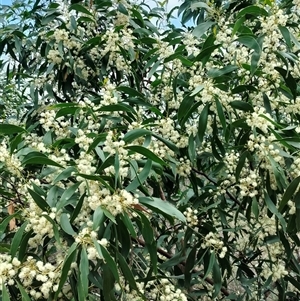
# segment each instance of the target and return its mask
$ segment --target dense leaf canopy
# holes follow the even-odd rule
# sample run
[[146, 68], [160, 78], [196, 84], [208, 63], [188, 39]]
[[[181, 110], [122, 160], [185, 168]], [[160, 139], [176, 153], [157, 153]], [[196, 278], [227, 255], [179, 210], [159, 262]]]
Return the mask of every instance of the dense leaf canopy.
[[0, 15], [0, 118], [0, 292], [1, 300], [106, 300], [154, 301], [219, 300], [300, 300], [300, 190], [300, 95], [299, 91], [300, 17], [300, 1], [245, 0], [241, 1], [185, 1], [168, 13], [159, 1], [155, 6], [123, 0], [55, 1], [26, 0], [2, 8]]

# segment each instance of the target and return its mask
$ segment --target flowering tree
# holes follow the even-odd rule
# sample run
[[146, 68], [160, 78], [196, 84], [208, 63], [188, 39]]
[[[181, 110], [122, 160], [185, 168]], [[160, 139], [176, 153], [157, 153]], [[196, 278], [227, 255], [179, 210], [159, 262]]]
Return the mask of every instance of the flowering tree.
[[0, 294], [3, 301], [12, 300], [150, 300], [300, 300], [299, 232], [300, 228], [300, 124], [299, 105], [300, 1], [184, 1], [178, 9], [182, 24], [179, 28], [172, 24], [172, 13], [165, 13], [162, 2], [152, 9], [144, 3], [135, 4], [124, 0], [56, 1], [19, 2], [2, 12], [0, 35], [1, 68], [0, 185]]

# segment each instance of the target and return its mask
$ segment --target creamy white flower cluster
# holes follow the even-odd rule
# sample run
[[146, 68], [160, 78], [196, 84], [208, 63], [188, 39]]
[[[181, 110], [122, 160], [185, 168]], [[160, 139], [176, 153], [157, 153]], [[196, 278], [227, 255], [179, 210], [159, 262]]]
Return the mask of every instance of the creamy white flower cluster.
[[227, 48], [237, 37], [236, 35], [232, 35], [233, 28], [230, 25], [232, 21], [229, 17], [226, 21], [224, 17], [221, 17], [218, 22], [219, 28], [219, 29], [216, 35], [216, 39], [214, 43], [217, 44], [222, 44], [222, 47]]
[[10, 154], [9, 148], [8, 145], [9, 142], [5, 140], [3, 140], [0, 145], [0, 162], [2, 162], [10, 173], [15, 176], [20, 177], [21, 177], [21, 173], [23, 169], [21, 162], [16, 154]]
[[278, 260], [278, 262], [274, 263], [273, 262], [270, 266], [265, 262], [263, 263], [262, 268], [262, 273], [261, 271], [262, 276], [266, 278], [267, 280], [271, 275], [271, 277], [274, 282], [289, 274], [290, 273], [286, 270], [284, 262], [282, 260]]
[[166, 118], [164, 119], [160, 119], [159, 123], [158, 121], [159, 126], [157, 129], [160, 134], [166, 139], [168, 139], [174, 143], [175, 143], [177, 147], [182, 148], [186, 147], [188, 144], [188, 137], [184, 135], [183, 135], [175, 128], [175, 124], [173, 120], [170, 118]]
[[297, 159], [296, 157], [291, 165], [290, 170], [291, 168], [290, 173], [293, 177], [294, 178], [298, 177], [300, 174], [300, 157], [297, 157]]
[[101, 187], [98, 182], [89, 180], [82, 184], [83, 186], [87, 185], [89, 193], [87, 197], [86, 202], [91, 210], [95, 210], [99, 207], [102, 207], [109, 211], [112, 215], [116, 215], [125, 211], [134, 205], [138, 204], [137, 196], [135, 196], [123, 189], [119, 190], [112, 194], [108, 189]]
[[115, 26], [122, 26], [127, 27], [129, 25], [130, 19], [129, 15], [126, 15], [118, 11], [117, 11], [114, 21]]
[[81, 149], [83, 149], [86, 153], [90, 145], [93, 141], [93, 139], [88, 137], [85, 132], [81, 129], [78, 129], [77, 133], [77, 137], [75, 139], [75, 143], [77, 143]]
[[16, 280], [12, 279], [16, 276], [18, 268], [20, 267], [21, 263], [16, 257], [12, 258], [10, 254], [0, 253], [0, 292], [2, 289], [3, 285], [14, 285]]
[[229, 231], [228, 234], [230, 238], [230, 239], [235, 241], [235, 249], [238, 251], [243, 252], [246, 250], [251, 250], [251, 241], [250, 237], [253, 231], [252, 227], [249, 224], [245, 216], [240, 213], [239, 212], [239, 217], [235, 219], [230, 220], [228, 223], [231, 229], [242, 229], [242, 231], [236, 230], [233, 232]]
[[62, 58], [60, 52], [57, 50], [52, 49], [50, 50], [49, 51], [47, 55], [47, 59], [53, 63], [56, 64], [61, 64], [62, 60]]
[[[45, 263], [36, 259], [31, 256], [28, 256], [25, 261], [21, 263], [17, 258], [11, 258], [11, 256], [6, 254], [0, 254], [0, 290], [2, 290], [2, 285], [14, 285], [15, 283], [14, 278], [18, 277], [19, 280], [29, 294], [33, 300], [37, 300], [41, 298], [49, 298], [51, 292], [55, 292], [58, 288], [58, 283], [60, 279], [61, 267], [61, 261], [58, 265], [54, 265], [49, 262]], [[71, 297], [69, 284], [64, 286], [63, 291], [67, 296]], [[41, 284], [37, 285], [33, 283], [37, 281]], [[59, 297], [63, 297], [61, 293]]]
[[175, 52], [172, 45], [168, 45], [170, 44], [167, 42], [162, 41], [162, 38], [158, 39], [157, 38], [157, 43], [153, 46], [156, 47], [158, 49], [157, 53], [159, 54], [159, 59], [165, 59], [172, 55]]
[[100, 91], [100, 93], [99, 93], [102, 97], [100, 103], [102, 106], [106, 106], [110, 105], [117, 104], [120, 97], [119, 93], [117, 92], [116, 87], [115, 85], [108, 81]]
[[[188, 300], [186, 296], [182, 290], [176, 287], [168, 278], [164, 278], [159, 280], [159, 282], [152, 280], [146, 284], [137, 282], [137, 285], [139, 292], [146, 296], [147, 300], [152, 301], [186, 301]], [[125, 279], [121, 279], [121, 286], [118, 284], [114, 285], [117, 292], [122, 292], [122, 301], [132, 300], [137, 301], [142, 301], [141, 297], [138, 292], [130, 289], [129, 285], [125, 285]]]
[[[75, 161], [77, 166], [78, 172], [84, 174], [88, 175], [92, 175], [95, 173], [96, 169], [96, 168], [93, 163], [94, 163], [95, 159], [94, 156], [85, 152], [81, 152], [79, 158]], [[83, 178], [79, 177], [78, 176], [77, 180], [81, 180]]]
[[257, 190], [258, 186], [258, 184], [260, 181], [260, 177], [257, 173], [257, 171], [249, 170], [246, 176], [240, 178], [239, 181], [240, 194], [242, 197], [247, 196], [253, 197], [257, 195], [258, 195], [259, 191]]
[[27, 219], [28, 223], [26, 227], [26, 231], [28, 232], [32, 230], [34, 235], [29, 239], [28, 243], [30, 247], [34, 248], [38, 247], [46, 236], [50, 238], [54, 237], [53, 224], [44, 216], [50, 216], [54, 221], [56, 218], [56, 208], [52, 208], [52, 212], [48, 214], [47, 212], [43, 212], [36, 204], [27, 192], [27, 207], [23, 210], [22, 215]]
[[224, 242], [223, 242], [221, 237], [215, 233], [211, 232], [209, 232], [204, 238], [204, 239], [201, 245], [201, 248], [205, 249], [206, 248], [210, 248], [211, 250], [215, 250], [216, 252], [220, 252], [219, 255], [220, 258], [224, 258], [226, 254], [227, 250], [227, 248], [228, 247], [224, 246]]
[[200, 52], [200, 50], [198, 46], [199, 45], [199, 41], [197, 39], [192, 33], [188, 32], [186, 34], [185, 32], [183, 39], [183, 43], [187, 52], [188, 56], [192, 55], [196, 57]]
[[176, 167], [176, 170], [179, 176], [185, 177], [189, 177], [191, 173], [192, 169], [191, 163], [190, 160], [185, 157], [183, 158], [181, 157]]
[[197, 226], [198, 224], [198, 218], [197, 213], [198, 215], [198, 210], [196, 209], [190, 208], [192, 207], [187, 207], [185, 211], [184, 210], [184, 215], [185, 215], [188, 226], [193, 227]]
[[268, 133], [268, 128], [274, 129], [274, 124], [262, 116], [268, 117], [267, 118], [272, 120], [272, 118], [269, 113], [266, 112], [265, 108], [261, 107], [255, 107], [254, 110], [254, 112], [249, 115], [246, 120], [246, 121], [249, 126], [258, 128], [266, 134]]
[[93, 230], [92, 227], [93, 227], [93, 223], [92, 221], [88, 221], [86, 225], [86, 227], [82, 228], [82, 229], [75, 238], [75, 242], [85, 247], [87, 251], [87, 255], [89, 260], [96, 260], [97, 258], [102, 259], [96, 249], [94, 245], [94, 240], [104, 247], [108, 247], [108, 243], [107, 239], [103, 238], [100, 240], [98, 239], [98, 235], [97, 233], [98, 229]]
[[108, 65], [114, 65], [118, 70], [123, 71], [131, 71], [127, 63], [124, 58], [121, 54], [120, 47], [125, 50], [134, 49], [132, 30], [128, 28], [121, 29], [118, 33], [114, 28], [107, 30], [103, 36], [103, 40], [106, 42], [104, 47], [100, 51], [102, 57], [109, 53], [109, 60]]
[[[256, 236], [258, 239], [259, 243], [263, 244], [264, 239], [268, 236], [276, 235], [277, 231], [277, 222], [275, 216], [268, 217], [268, 216], [264, 210], [261, 214], [260, 218], [259, 220], [255, 222], [254, 229], [255, 232], [253, 233], [257, 233]], [[278, 225], [279, 228], [282, 226]]]
[[69, 128], [71, 124], [70, 120], [69, 120], [63, 116], [56, 118], [55, 119], [56, 114], [56, 110], [49, 108], [45, 108], [45, 110], [44, 111], [40, 113], [40, 117], [39, 121], [43, 128], [46, 132], [53, 130], [57, 138], [64, 138], [70, 134]]

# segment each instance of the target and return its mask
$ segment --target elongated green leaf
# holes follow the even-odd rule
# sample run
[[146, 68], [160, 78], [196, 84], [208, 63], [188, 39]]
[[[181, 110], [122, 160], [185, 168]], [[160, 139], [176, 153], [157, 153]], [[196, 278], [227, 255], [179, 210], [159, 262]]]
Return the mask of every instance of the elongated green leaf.
[[124, 86], [118, 86], [117, 90], [121, 92], [125, 93], [130, 96], [134, 97], [138, 97], [143, 99], [144, 97], [144, 95], [138, 91], [130, 87]]
[[47, 211], [50, 207], [44, 198], [41, 197], [38, 193], [34, 191], [29, 188], [28, 187], [28, 191], [31, 196], [36, 204], [44, 211]]
[[193, 105], [194, 101], [194, 98], [189, 95], [187, 95], [182, 101], [178, 110], [178, 118], [179, 120], [183, 118], [186, 113], [188, 108], [189, 108]]
[[108, 112], [121, 111], [127, 112], [131, 112], [135, 114], [136, 114], [135, 110], [130, 106], [128, 105], [119, 103], [119, 104], [104, 106], [99, 109], [99, 111]]
[[80, 297], [84, 297], [83, 298], [82, 300], [86, 300], [87, 296], [88, 296], [89, 284], [88, 278], [89, 272], [89, 263], [86, 250], [85, 248], [82, 248], [81, 253], [79, 268], [80, 274], [80, 280], [79, 284], [82, 288], [83, 295]]
[[105, 208], [101, 208], [105, 216], [109, 218], [114, 224], [117, 224], [115, 217], [115, 216], [112, 215], [110, 211], [106, 210]]
[[284, 208], [287, 204], [289, 200], [291, 200], [300, 182], [300, 176], [299, 176], [293, 180], [287, 188], [284, 193], [281, 201], [279, 205], [278, 211], [281, 213], [283, 213], [283, 210]]
[[102, 268], [103, 286], [103, 301], [117, 301], [117, 299], [115, 298], [113, 290], [115, 285], [115, 278], [113, 274], [109, 265], [110, 264], [104, 264]]
[[285, 81], [286, 85], [290, 90], [294, 98], [295, 100], [297, 96], [297, 83], [293, 76], [292, 76], [290, 72], [280, 67], [275, 67], [275, 71], [276, 69], [281, 75]]
[[10, 253], [12, 258], [14, 258], [19, 248], [23, 235], [23, 234], [28, 223], [29, 222], [24, 222], [22, 225], [15, 234], [12, 241], [11, 246]]
[[161, 65], [161, 61], [157, 61], [152, 67], [149, 72], [148, 74], [148, 78], [151, 78], [156, 72], [160, 66]]
[[[191, 102], [191, 97], [187, 96], [187, 100], [185, 101], [185, 98], [182, 102], [180, 106], [181, 107], [182, 107], [183, 112], [186, 113], [189, 107], [190, 108], [192, 106], [193, 102]], [[190, 96], [194, 96], [196, 95], [203, 90], [204, 86], [205, 85], [198, 85], [192, 92]], [[185, 115], [183, 114], [182, 113], [180, 118], [178, 114], [178, 117], [179, 119], [183, 117]], [[185, 102], [185, 107], [183, 104], [184, 100]], [[180, 111], [180, 108], [179, 109]]]
[[152, 134], [151, 131], [144, 129], [135, 129], [128, 132], [124, 135], [123, 140], [126, 142], [124, 143], [129, 143], [143, 136], [150, 135]]
[[119, 173], [120, 169], [120, 162], [118, 153], [115, 154], [114, 167], [115, 183], [115, 187], [113, 188], [118, 189], [116, 188], [120, 186], [118, 185], [120, 181], [119, 179], [120, 179]]
[[254, 52], [251, 57], [251, 66], [250, 71], [251, 69], [251, 75], [255, 75], [254, 74], [257, 69], [258, 63], [260, 59], [261, 53], [259, 52]]
[[164, 143], [167, 146], [173, 151], [177, 154], [179, 154], [179, 150], [177, 146], [173, 143], [166, 139], [154, 133], [152, 133], [152, 137], [153, 136]]
[[218, 99], [216, 99], [216, 105], [218, 116], [223, 128], [223, 133], [225, 133], [226, 129], [226, 120], [222, 105]]
[[70, 219], [70, 223], [74, 223], [73, 222], [76, 218], [80, 212], [83, 204], [83, 202], [86, 196], [85, 192], [80, 198], [72, 214]]
[[71, 186], [66, 189], [62, 195], [58, 204], [57, 205], [57, 209], [60, 209], [64, 207], [67, 202], [74, 194], [82, 182], [80, 181]]
[[256, 53], [261, 53], [261, 48], [258, 42], [253, 36], [248, 35], [246, 36], [241, 36], [236, 40], [239, 42], [243, 44], [247, 47], [251, 49], [254, 49]]
[[159, 265], [159, 268], [164, 269], [172, 267], [181, 263], [186, 259], [186, 256], [184, 256], [183, 257], [182, 252], [180, 252], [176, 254], [171, 258], [165, 261]]
[[[97, 171], [97, 173], [99, 173], [106, 168], [113, 165], [115, 161], [115, 156], [110, 156], [106, 158], [106, 159], [102, 164]], [[84, 178], [88, 178], [90, 177], [86, 177]]]
[[80, 107], [73, 105], [75, 106], [60, 109], [57, 113], [56, 112], [55, 119], [56, 119], [60, 117], [70, 115], [74, 115], [79, 108]]
[[211, 298], [215, 298], [219, 293], [221, 289], [222, 285], [222, 278], [221, 274], [220, 267], [217, 261], [215, 259], [213, 266], [212, 274], [214, 282], [214, 290], [213, 297]]
[[107, 263], [111, 271], [114, 276], [114, 277], [118, 282], [119, 280], [119, 276], [117, 267], [116, 263], [112, 257], [111, 256], [106, 249], [106, 248], [101, 245], [100, 244], [100, 248], [106, 263]]
[[232, 108], [248, 112], [254, 112], [254, 110], [252, 106], [248, 103], [241, 101], [233, 101], [229, 103], [231, 107], [234, 107]]
[[108, 133], [101, 133], [103, 134], [98, 134], [100, 135], [96, 136], [93, 142], [90, 146], [88, 150], [88, 153], [95, 149], [98, 144], [106, 140], [107, 134]]
[[19, 282], [20, 281], [17, 281], [17, 285], [21, 294], [22, 298], [22, 301], [31, 301], [31, 299], [23, 287]]
[[106, 218], [103, 211], [101, 207], [97, 207], [95, 211], [94, 210], [93, 219], [93, 230], [96, 230], [99, 226], [99, 225], [103, 224]]
[[20, 215], [20, 212], [16, 212], [16, 213], [9, 215], [3, 220], [2, 221], [0, 225], [0, 235], [4, 233], [6, 229], [7, 226], [11, 220]]
[[[204, 269], [205, 275], [204, 273], [203, 279], [204, 279], [211, 273], [215, 263], [215, 252], [213, 251], [211, 251], [209, 255], [209, 260], [208, 265], [206, 261], [205, 261], [204, 262]], [[205, 255], [204, 260], [205, 260], [205, 259], [206, 257]]]
[[191, 162], [195, 162], [194, 161], [196, 157], [195, 140], [193, 135], [192, 134], [189, 136], [188, 147], [188, 154]]
[[93, 16], [91, 12], [85, 7], [84, 6], [77, 3], [76, 4], [72, 4], [69, 9], [69, 11], [74, 10], [78, 12], [79, 12], [90, 15], [91, 16]]
[[197, 249], [198, 251], [198, 247], [196, 244], [189, 253], [187, 258], [186, 261], [184, 273], [185, 282], [185, 286], [188, 287], [189, 287], [191, 282], [192, 276], [192, 271], [194, 267], [195, 263], [196, 255]]
[[235, 174], [236, 180], [237, 181], [239, 181], [239, 177], [242, 170], [245, 164], [246, 159], [250, 154], [248, 150], [247, 150], [243, 152], [239, 159], [239, 161], [237, 165]]
[[298, 191], [295, 196], [294, 198], [296, 209], [296, 227], [298, 233], [300, 230], [300, 191]]
[[76, 242], [74, 242], [70, 248], [69, 247], [68, 253], [64, 261], [62, 269], [62, 273], [60, 277], [59, 285], [54, 297], [54, 300], [56, 300], [66, 280], [67, 280], [68, 274], [70, 270], [71, 265], [76, 259], [77, 250], [78, 246]]
[[196, 10], [198, 8], [204, 8], [208, 11], [212, 11], [213, 10], [212, 7], [211, 7], [205, 3], [201, 2], [196, 2], [198, 3], [191, 3], [191, 7], [190, 5], [192, 11]]
[[32, 235], [33, 231], [31, 230], [25, 234], [22, 239], [20, 245], [18, 252], [18, 259], [22, 262], [23, 262], [26, 252], [27, 252], [28, 242]]
[[186, 219], [184, 215], [175, 207], [170, 203], [166, 201], [160, 200], [162, 199], [156, 198], [140, 197], [139, 200], [141, 204], [143, 204], [149, 208], [159, 212], [178, 219], [179, 220], [185, 223]]
[[195, 61], [200, 61], [204, 64], [208, 61], [211, 55], [214, 50], [220, 47], [220, 45], [212, 45], [210, 46], [209, 46], [203, 49], [200, 53], [195, 59]]
[[26, 165], [30, 164], [37, 165], [50, 165], [63, 168], [64, 167], [50, 159], [46, 156], [38, 152], [29, 152], [24, 158], [22, 162], [22, 165]]
[[8, 292], [6, 287], [4, 283], [2, 283], [2, 294], [1, 298], [2, 296], [2, 301], [10, 301], [10, 299], [9, 292]]
[[155, 162], [159, 163], [161, 165], [166, 165], [166, 163], [151, 151], [148, 149], [144, 147], [135, 145], [131, 145], [133, 146], [126, 146], [126, 148], [132, 151], [139, 153], [143, 155], [148, 159], [153, 160]]
[[152, 244], [154, 240], [154, 232], [150, 222], [146, 216], [141, 212], [139, 212], [140, 217], [141, 215], [142, 225], [142, 234], [147, 245], [148, 244]]
[[214, 68], [210, 69], [207, 73], [208, 76], [212, 78], [218, 77], [231, 72], [239, 68], [238, 67], [238, 66], [233, 65], [229, 65], [222, 68], [223, 69], [218, 69]]
[[208, 117], [209, 105], [211, 104], [206, 104], [206, 105], [203, 109], [201, 113], [199, 118], [198, 131], [198, 136], [201, 143], [203, 142], [204, 137], [207, 126]]
[[193, 31], [192, 34], [197, 37], [202, 37], [205, 33], [211, 26], [215, 24], [215, 22], [209, 21], [202, 23], [197, 26]]
[[125, 211], [121, 216], [121, 218], [123, 222], [126, 226], [126, 227], [130, 234], [133, 238], [136, 238], [137, 235], [134, 227], [131, 220], [130, 219], [127, 213]]
[[289, 32], [288, 28], [287, 28], [283, 26], [278, 26], [285, 41], [289, 49], [292, 49], [293, 46], [292, 45], [290, 32]]
[[60, 245], [61, 245], [61, 241], [59, 233], [59, 231], [58, 227], [56, 223], [50, 216], [45, 214], [45, 215], [42, 216], [49, 221], [52, 225], [55, 239], [56, 239], [56, 242]]
[[118, 251], [117, 253], [118, 261], [121, 269], [125, 278], [129, 285], [131, 289], [138, 290], [133, 274], [126, 261], [122, 255]]
[[270, 14], [267, 11], [260, 7], [253, 5], [252, 6], [248, 6], [239, 11], [239, 12], [236, 17], [237, 18], [239, 18], [247, 14], [252, 15], [263, 16], [261, 15], [267, 16]]
[[76, 233], [73, 229], [70, 223], [68, 215], [66, 213], [62, 213], [60, 217], [60, 223], [61, 227], [64, 231], [65, 232], [70, 235], [76, 235]]
[[15, 125], [9, 124], [0, 124], [0, 134], [6, 134], [13, 135], [11, 134], [26, 132], [26, 130], [21, 127]]
[[132, 191], [134, 190], [145, 182], [148, 176], [151, 171], [152, 163], [152, 161], [148, 159], [144, 167], [141, 172], [137, 175], [136, 176], [133, 180], [126, 188], [127, 191]]
[[145, 246], [149, 252], [151, 264], [151, 268], [153, 269], [153, 273], [157, 275], [157, 248], [156, 243], [154, 239], [154, 233], [153, 229], [149, 220], [142, 212], [138, 212], [141, 217], [142, 221], [142, 234], [144, 238], [146, 244]]
[[287, 225], [285, 220], [281, 213], [280, 214], [277, 208], [270, 198], [266, 190], [265, 193], [265, 201], [268, 208], [278, 219], [282, 227], [282, 229], [285, 233]]
[[196, 102], [192, 107], [188, 108], [187, 109], [186, 113], [185, 114], [180, 121], [180, 125], [183, 126], [185, 123], [190, 117], [194, 112], [197, 112], [198, 108], [202, 103], [199, 101], [200, 102]]
[[77, 170], [76, 169], [74, 166], [71, 166], [67, 168], [63, 171], [54, 179], [53, 184], [55, 184], [61, 181], [62, 180], [68, 179], [72, 174], [73, 173]]
[[41, 24], [44, 26], [49, 24], [50, 23], [60, 15], [57, 13], [51, 13], [53, 14], [49, 14], [44, 17], [41, 21]]
[[259, 216], [259, 206], [257, 200], [254, 198], [252, 201], [251, 209], [253, 214], [254, 215], [257, 220]]

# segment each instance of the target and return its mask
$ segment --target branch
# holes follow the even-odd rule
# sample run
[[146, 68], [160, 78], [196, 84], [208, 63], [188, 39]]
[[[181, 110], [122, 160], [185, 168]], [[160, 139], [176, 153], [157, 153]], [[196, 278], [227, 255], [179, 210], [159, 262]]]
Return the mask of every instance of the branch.
[[[207, 180], [216, 185], [217, 185], [217, 182], [212, 179], [207, 175], [205, 173], [201, 172], [194, 168], [192, 168], [193, 171], [198, 174], [204, 176]], [[241, 206], [241, 202], [239, 201], [226, 189], [226, 193], [229, 197], [230, 199], [234, 201], [234, 203], [240, 206]]]
[[[166, 257], [169, 259], [173, 258], [173, 254], [169, 253], [161, 248], [157, 248], [157, 252]], [[139, 238], [132, 238], [133, 240], [144, 247], [146, 246], [146, 245], [145, 241]], [[226, 288], [223, 287], [222, 286], [221, 291], [225, 296], [229, 296], [230, 293], [229, 292]], [[212, 278], [206, 277], [204, 280], [211, 285], [214, 285], [214, 282]], [[179, 264], [182, 265], [183, 267], [187, 264], [185, 263], [187, 262], [183, 261]], [[194, 269], [190, 272], [195, 273], [200, 272], [196, 269]], [[204, 275], [202, 272], [200, 275], [203, 279]]]

